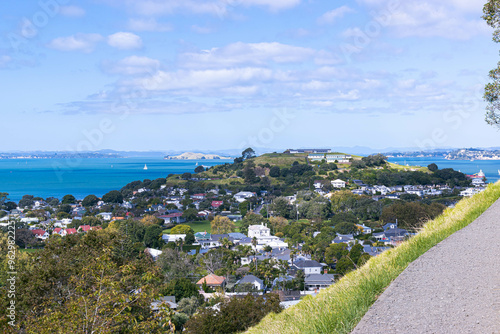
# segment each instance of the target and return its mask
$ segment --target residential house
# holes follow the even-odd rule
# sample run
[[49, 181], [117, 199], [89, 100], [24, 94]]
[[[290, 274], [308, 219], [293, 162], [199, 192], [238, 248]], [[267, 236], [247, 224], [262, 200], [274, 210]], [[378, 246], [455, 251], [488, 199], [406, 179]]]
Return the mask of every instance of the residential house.
[[161, 250], [150, 248], [146, 248], [144, 251], [145, 253], [150, 255], [153, 259], [154, 260], [156, 261], [158, 258], [163, 252]]
[[304, 279], [305, 287], [307, 290], [312, 291], [323, 289], [328, 287], [334, 283], [335, 279], [333, 274], [306, 274]]
[[192, 199], [197, 200], [204, 200], [206, 195], [201, 193], [197, 193], [199, 194], [195, 194], [191, 196]]
[[111, 212], [101, 212], [103, 213], [99, 213], [98, 216], [101, 216], [104, 220], [109, 221], [112, 219], [113, 215]]
[[185, 240], [186, 234], [164, 234], [163, 233], [162, 238], [165, 243], [171, 242], [175, 242], [179, 240]]
[[248, 284], [252, 284], [255, 288], [257, 291], [261, 291], [265, 289], [264, 283], [262, 280], [257, 277], [253, 275], [247, 275], [235, 283], [237, 284], [236, 285]]
[[356, 224], [356, 227], [361, 231], [362, 231], [363, 234], [371, 234], [372, 232], [372, 228], [369, 227], [363, 224], [362, 225]]
[[345, 188], [346, 184], [346, 182], [342, 180], [339, 179], [331, 181], [333, 187], [336, 188]]
[[216, 209], [223, 205], [223, 201], [212, 201], [211, 204], [212, 208]]
[[181, 212], [174, 212], [176, 213], [172, 213], [165, 215], [158, 216], [158, 218], [163, 219], [165, 223], [176, 223], [178, 224], [186, 221], [185, 218], [182, 217], [183, 213]]
[[233, 196], [235, 200], [241, 203], [245, 201], [249, 198], [257, 196], [255, 192], [250, 192], [242, 191], [240, 192], [239, 192]]
[[332, 242], [333, 243], [347, 243], [354, 242], [354, 236], [351, 234], [344, 235], [342, 234], [337, 234], [337, 235]]
[[100, 230], [103, 228], [100, 226], [95, 226], [85, 225], [81, 225], [78, 227], [78, 231], [81, 232], [87, 232], [91, 230]]
[[268, 237], [272, 234], [270, 234], [270, 229], [262, 224], [263, 225], [250, 225], [248, 228], [248, 237], [250, 238], [257, 237], [255, 238], [264, 237]]
[[294, 266], [299, 270], [303, 270], [306, 275], [313, 274], [320, 274], [323, 267], [323, 265], [316, 261], [312, 260], [301, 260], [294, 262]]
[[45, 240], [50, 237], [49, 233], [42, 229], [35, 229], [30, 231], [35, 235], [35, 237], [42, 240]]
[[69, 228], [65, 229], [65, 231], [66, 235], [75, 234], [77, 233], [77, 230], [74, 228]]
[[226, 283], [226, 278], [221, 276], [218, 276], [214, 274], [210, 274], [200, 279], [196, 284], [201, 288], [201, 287], [205, 282], [208, 287], [213, 288], [221, 287], [221, 288], [225, 287]]

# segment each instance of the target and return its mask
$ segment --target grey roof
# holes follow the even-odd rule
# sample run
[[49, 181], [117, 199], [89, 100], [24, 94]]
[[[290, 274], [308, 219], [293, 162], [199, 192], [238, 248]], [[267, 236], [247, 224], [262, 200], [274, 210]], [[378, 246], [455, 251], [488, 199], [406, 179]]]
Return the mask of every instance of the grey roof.
[[232, 238], [236, 240], [241, 240], [247, 237], [247, 236], [243, 235], [245, 234], [239, 233], [229, 233], [228, 235]]
[[390, 229], [385, 231], [384, 234], [388, 237], [404, 236], [408, 234], [407, 230], [398, 228], [394, 228], [396, 229]]
[[301, 260], [294, 263], [294, 265], [298, 268], [304, 268], [319, 267], [323, 267], [319, 262], [312, 260]]
[[305, 283], [308, 284], [317, 284], [328, 285], [334, 283], [334, 275], [332, 274], [310, 274], [305, 276]]
[[255, 282], [259, 283], [259, 285], [263, 286], [264, 284], [262, 280], [257, 277], [253, 275], [246, 275], [246, 276], [239, 280], [236, 284], [254, 283]]

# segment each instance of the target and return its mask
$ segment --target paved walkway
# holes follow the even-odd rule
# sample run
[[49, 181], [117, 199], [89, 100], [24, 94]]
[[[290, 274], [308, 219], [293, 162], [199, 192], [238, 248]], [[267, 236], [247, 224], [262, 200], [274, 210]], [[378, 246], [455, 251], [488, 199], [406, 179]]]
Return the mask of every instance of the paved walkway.
[[437, 245], [413, 262], [385, 291], [365, 315], [352, 334], [399, 333], [442, 333], [450, 334], [465, 333], [496, 334], [500, 333], [500, 199], [482, 215], [472, 223]]

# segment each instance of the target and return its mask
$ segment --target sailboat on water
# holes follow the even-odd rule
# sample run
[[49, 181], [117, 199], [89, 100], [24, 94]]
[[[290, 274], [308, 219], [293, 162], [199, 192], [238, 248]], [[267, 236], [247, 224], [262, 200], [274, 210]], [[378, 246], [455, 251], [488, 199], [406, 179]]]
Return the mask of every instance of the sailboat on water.
[[500, 170], [499, 168], [498, 173], [500, 176]]
[[148, 170], [148, 168], [146, 164], [145, 165], [143, 169], [145, 170]]

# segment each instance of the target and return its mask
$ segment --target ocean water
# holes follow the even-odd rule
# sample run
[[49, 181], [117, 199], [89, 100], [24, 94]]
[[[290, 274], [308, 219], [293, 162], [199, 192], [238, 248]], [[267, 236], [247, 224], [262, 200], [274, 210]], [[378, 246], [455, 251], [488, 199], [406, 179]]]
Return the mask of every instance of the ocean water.
[[486, 177], [488, 183], [493, 183], [499, 180], [500, 160], [477, 160], [473, 161], [465, 160], [447, 160], [443, 158], [389, 158], [388, 161], [402, 165], [419, 166], [427, 166], [432, 163], [435, 163], [439, 169], [450, 168], [468, 174], [474, 174], [479, 172], [482, 170]]
[[[10, 199], [17, 202], [26, 194], [37, 196], [44, 198], [51, 197], [61, 198], [67, 194], [72, 194], [78, 199], [82, 199], [89, 194], [101, 196], [112, 190], [119, 190], [128, 183], [136, 180], [153, 179], [165, 177], [170, 173], [177, 174], [187, 172], [193, 173], [197, 163], [206, 166], [212, 166], [232, 162], [232, 160], [165, 160], [161, 158], [118, 158], [114, 159], [0, 159], [0, 192], [8, 192]], [[148, 169], [144, 170], [146, 164]]]
[[[45, 198], [50, 197], [62, 198], [65, 194], [72, 194], [78, 199], [82, 199], [89, 194], [101, 196], [111, 190], [118, 190], [128, 183], [136, 180], [153, 179], [164, 177], [171, 173], [176, 174], [187, 172], [194, 172], [195, 164], [210, 166], [232, 162], [231, 160], [165, 160], [161, 158], [119, 158], [113, 159], [26, 159], [0, 160], [0, 192], [8, 192], [10, 200], [17, 201], [24, 195], [28, 194]], [[482, 161], [448, 160], [437, 158], [389, 158], [389, 161], [403, 165], [411, 165], [426, 166], [432, 163], [436, 163], [440, 169], [451, 168], [469, 174], [478, 173], [481, 169], [485, 174], [489, 182], [496, 182], [499, 178], [500, 161]], [[145, 163], [149, 169], [144, 170]]]

